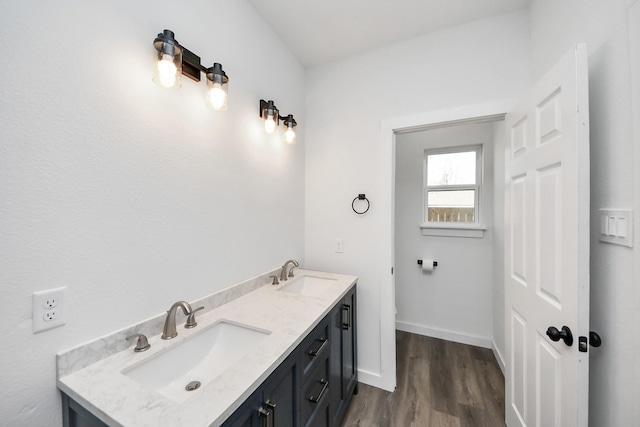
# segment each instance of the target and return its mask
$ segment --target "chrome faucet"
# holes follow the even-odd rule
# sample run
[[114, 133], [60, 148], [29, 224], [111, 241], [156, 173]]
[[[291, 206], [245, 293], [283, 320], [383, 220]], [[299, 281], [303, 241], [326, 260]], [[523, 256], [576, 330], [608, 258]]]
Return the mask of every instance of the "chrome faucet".
[[[292, 270], [294, 267], [299, 267], [299, 264], [297, 260], [293, 259], [286, 261], [282, 268], [280, 276], [280, 281], [287, 281], [287, 268], [289, 264], [293, 264]], [[293, 277], [292, 271], [289, 273], [289, 277]]]
[[189, 303], [185, 301], [178, 301], [172, 305], [168, 313], [165, 321], [163, 330], [162, 339], [168, 340], [173, 338], [177, 336], [178, 334], [176, 330], [176, 315], [178, 307], [180, 307], [185, 315], [189, 315], [192, 313], [192, 309]]

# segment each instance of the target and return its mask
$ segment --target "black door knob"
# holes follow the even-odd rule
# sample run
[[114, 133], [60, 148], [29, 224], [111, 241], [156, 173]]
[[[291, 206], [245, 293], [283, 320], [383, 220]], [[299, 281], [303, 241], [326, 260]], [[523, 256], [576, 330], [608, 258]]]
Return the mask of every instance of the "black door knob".
[[573, 336], [569, 327], [563, 326], [561, 330], [558, 330], [555, 326], [551, 326], [547, 329], [546, 333], [552, 341], [556, 342], [562, 339], [567, 346], [572, 346], [573, 342]]

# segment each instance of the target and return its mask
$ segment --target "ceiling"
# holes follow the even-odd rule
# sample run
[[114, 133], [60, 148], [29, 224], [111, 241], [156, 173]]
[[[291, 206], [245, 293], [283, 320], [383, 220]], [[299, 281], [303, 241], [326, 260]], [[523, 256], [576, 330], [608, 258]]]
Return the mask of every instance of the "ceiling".
[[299, 60], [303, 66], [307, 67], [335, 60], [382, 46], [468, 22], [529, 7], [531, 0], [328, 0], [316, 1], [294, 0], [247, 0], [270, 25]]

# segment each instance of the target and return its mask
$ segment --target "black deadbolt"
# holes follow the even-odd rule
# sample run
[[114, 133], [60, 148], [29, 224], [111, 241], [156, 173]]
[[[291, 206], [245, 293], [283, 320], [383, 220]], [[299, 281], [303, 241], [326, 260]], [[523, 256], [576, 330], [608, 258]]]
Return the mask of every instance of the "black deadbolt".
[[569, 327], [563, 326], [561, 332], [555, 327], [552, 326], [547, 329], [546, 333], [552, 341], [556, 342], [562, 339], [567, 346], [572, 346], [573, 342], [573, 336]]
[[602, 345], [602, 341], [600, 336], [595, 332], [594, 331], [590, 331], [589, 336], [589, 344], [594, 347], [599, 347]]

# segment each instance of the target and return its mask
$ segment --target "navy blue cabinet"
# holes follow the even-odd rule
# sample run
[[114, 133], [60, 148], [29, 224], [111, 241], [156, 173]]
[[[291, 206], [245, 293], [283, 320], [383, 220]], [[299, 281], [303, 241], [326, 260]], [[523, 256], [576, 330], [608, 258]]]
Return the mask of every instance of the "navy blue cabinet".
[[281, 364], [257, 390], [224, 422], [223, 427], [255, 427], [272, 426], [293, 427], [297, 425], [297, 416], [298, 365], [294, 359], [289, 358]]
[[357, 321], [356, 310], [357, 304], [355, 286], [336, 306], [331, 313], [331, 337], [332, 341], [331, 356], [331, 372], [330, 376], [333, 387], [331, 395], [331, 417], [333, 426], [339, 426], [352, 396], [357, 389], [357, 334], [356, 329]]
[[62, 393], [63, 421], [63, 427], [109, 427], [104, 423], [87, 410], [64, 393]]
[[[357, 314], [356, 286], [332, 308], [330, 312], [302, 342], [286, 360], [234, 414], [224, 423], [222, 427], [266, 427], [298, 426], [305, 427], [339, 427], [352, 396], [357, 390]], [[275, 404], [275, 408], [270, 408], [269, 403]], [[295, 388], [291, 394], [290, 384]], [[276, 394], [268, 391], [278, 389]], [[253, 424], [243, 421], [252, 420]], [[288, 378], [283, 383], [282, 378]]]

